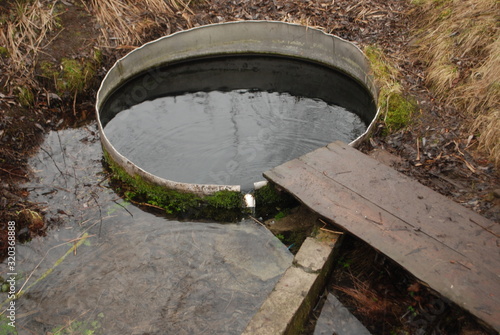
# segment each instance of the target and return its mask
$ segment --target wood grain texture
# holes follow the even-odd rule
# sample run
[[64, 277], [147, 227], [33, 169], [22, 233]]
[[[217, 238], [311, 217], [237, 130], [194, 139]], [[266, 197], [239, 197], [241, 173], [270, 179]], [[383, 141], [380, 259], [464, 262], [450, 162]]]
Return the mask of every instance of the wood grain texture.
[[402, 174], [382, 164], [341, 142], [336, 142], [263, 173], [266, 178], [288, 191], [311, 209], [374, 247], [398, 263], [432, 288], [496, 329], [500, 330], [500, 256], [499, 224], [490, 221]]

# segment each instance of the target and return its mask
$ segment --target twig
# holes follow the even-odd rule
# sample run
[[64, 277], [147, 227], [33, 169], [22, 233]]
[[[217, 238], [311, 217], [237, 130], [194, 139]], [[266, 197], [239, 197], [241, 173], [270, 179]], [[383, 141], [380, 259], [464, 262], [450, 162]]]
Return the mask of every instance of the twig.
[[76, 118], [76, 108], [77, 94], [77, 90], [75, 90], [75, 92], [73, 102], [73, 113]]
[[231, 293], [231, 297], [229, 301], [229, 302], [224, 309], [224, 311], [225, 313], [227, 309], [231, 303], [233, 299], [234, 291], [233, 289]]
[[420, 140], [421, 139], [417, 138], [417, 155], [416, 160], [419, 161], [420, 161], [421, 157], [420, 156]]
[[99, 231], [98, 235], [100, 238], [101, 234], [102, 224], [103, 221], [102, 216], [102, 212], [101, 207], [98, 202], [95, 196], [94, 192], [90, 192], [91, 197], [92, 197], [97, 205], [99, 210], [100, 220]]
[[340, 235], [342, 235], [345, 233], [340, 231], [335, 231], [328, 229], [324, 228], [328, 223], [323, 220], [319, 218], [318, 217], [318, 221], [319, 221], [325, 225], [319, 229], [321, 230], [332, 233]]
[[345, 233], [343, 232], [330, 230], [325, 228], [320, 228], [320, 230], [336, 234], [341, 235], [342, 235]]
[[366, 216], [364, 216], [365, 219], [378, 225], [383, 225], [383, 223], [369, 218]]
[[[89, 226], [86, 228], [85, 228], [84, 232], [87, 232], [91, 230], [89, 229], [92, 229], [96, 224], [100, 222], [99, 218], [98, 220], [97, 220]], [[102, 221], [104, 221], [106, 219], [112, 218], [117, 216], [115, 215], [109, 215], [104, 217], [103, 216]], [[92, 236], [94, 236], [93, 234]]]
[[466, 166], [472, 173], [476, 173], [476, 171], [475, 167], [470, 164], [464, 157], [461, 157], [455, 154], [451, 155], [453, 156], [460, 160], [464, 162]]
[[133, 216], [133, 215], [125, 206], [120, 203], [119, 203], [115, 200], [113, 200], [114, 203], [120, 206], [128, 212], [131, 216], [132, 218]]
[[65, 156], [65, 152], [62, 146], [62, 144], [58, 130], [56, 133], [58, 138], [59, 143], [62, 155], [64, 164], [65, 166], [66, 169], [67, 167]]
[[42, 147], [39, 148], [43, 151], [50, 157], [54, 164], [56, 168], [60, 173], [63, 177], [64, 178], [66, 187], [67, 187], [67, 181], [65, 175], [62, 171], [58, 166], [55, 160], [51, 154], [45, 149]]
[[107, 174], [107, 176], [97, 184], [97, 186], [102, 187], [101, 184], [107, 180], [110, 179], [111, 175], [112, 174]]
[[73, 173], [75, 181], [75, 185], [74, 189], [75, 188], [74, 192], [75, 198], [77, 197], [77, 193], [79, 182], [79, 181], [76, 175], [76, 170], [74, 166], [73, 167]]
[[267, 229], [267, 228], [261, 221], [250, 215], [249, 217], [255, 222], [261, 225]]
[[458, 264], [469, 270], [471, 270], [471, 268], [464, 264], [458, 261], [450, 260], [450, 263], [453, 264]]
[[25, 175], [23, 175], [17, 174], [13, 172], [7, 170], [3, 168], [0, 168], [0, 170], [1, 170], [11, 175], [12, 175], [23, 178], [28, 179], [30, 179]]
[[135, 200], [127, 199], [132, 203], [141, 206], [145, 206], [161, 210], [165, 211], [165, 208], [158, 206], [146, 203], [134, 201]]

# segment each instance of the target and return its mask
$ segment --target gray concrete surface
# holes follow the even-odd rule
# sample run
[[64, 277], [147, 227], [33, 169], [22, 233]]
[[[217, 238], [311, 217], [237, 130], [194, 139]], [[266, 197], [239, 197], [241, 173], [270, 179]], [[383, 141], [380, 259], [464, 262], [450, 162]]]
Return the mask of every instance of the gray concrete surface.
[[326, 281], [332, 266], [336, 247], [339, 243], [336, 234], [327, 235], [323, 233], [316, 238], [307, 238], [294, 258], [293, 265], [286, 271], [259, 310], [249, 323], [243, 333], [245, 335], [260, 335], [299, 334], [308, 318], [311, 311], [316, 304], [325, 286]]
[[333, 294], [329, 294], [322, 309], [320, 316], [317, 321], [313, 335], [330, 335], [334, 334], [339, 335], [370, 335], [370, 333], [360, 321], [355, 317], [351, 313]]

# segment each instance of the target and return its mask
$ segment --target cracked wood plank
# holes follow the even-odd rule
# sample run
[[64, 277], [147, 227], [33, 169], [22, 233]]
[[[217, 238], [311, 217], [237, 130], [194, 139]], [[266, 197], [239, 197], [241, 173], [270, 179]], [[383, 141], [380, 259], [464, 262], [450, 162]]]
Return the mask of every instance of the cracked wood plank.
[[488, 220], [402, 174], [382, 164], [341, 142], [336, 142], [293, 160], [264, 173], [265, 177], [289, 192], [310, 208], [371, 245], [398, 263], [433, 289], [498, 330], [500, 329], [500, 269], [498, 225]]

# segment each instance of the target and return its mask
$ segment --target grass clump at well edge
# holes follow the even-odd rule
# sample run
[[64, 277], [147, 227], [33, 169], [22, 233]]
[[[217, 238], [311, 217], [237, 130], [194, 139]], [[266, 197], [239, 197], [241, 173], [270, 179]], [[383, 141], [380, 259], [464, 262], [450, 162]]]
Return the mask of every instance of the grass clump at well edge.
[[419, 12], [417, 21], [419, 31], [417, 35], [418, 43], [418, 57], [427, 64], [426, 82], [444, 102], [455, 107], [470, 116], [469, 128], [471, 132], [479, 133], [479, 144], [489, 155], [491, 161], [500, 167], [500, 26], [498, 22], [498, 14], [500, 10], [500, 3], [496, 0], [445, 1], [446, 7], [440, 1], [430, 0], [420, 0], [415, 3]]
[[104, 152], [105, 161], [112, 172], [112, 178], [120, 184], [120, 192], [129, 200], [133, 202], [154, 207], [163, 210], [167, 213], [179, 217], [191, 219], [211, 219], [223, 222], [234, 222], [241, 219], [244, 211], [243, 207], [242, 196], [241, 192], [225, 191], [219, 191], [212, 195], [202, 197], [195, 194], [182, 192], [170, 189], [150, 183], [139, 176], [131, 176], [122, 168], [112, 160], [106, 152]]
[[98, 57], [93, 57], [95, 58], [81, 60], [66, 58], [62, 58], [60, 64], [56, 64], [48, 61], [42, 61], [40, 65], [41, 76], [53, 82], [56, 92], [61, 96], [66, 95], [75, 96], [73, 95], [82, 93], [90, 84], [95, 77], [98, 66], [100, 61]]
[[370, 63], [376, 83], [379, 88], [379, 107], [383, 114], [383, 119], [385, 126], [384, 134], [386, 134], [397, 131], [405, 127], [411, 123], [412, 117], [418, 110], [416, 100], [404, 94], [402, 86], [398, 81], [399, 71], [390, 65], [381, 49], [375, 46], [367, 46], [364, 51]]

